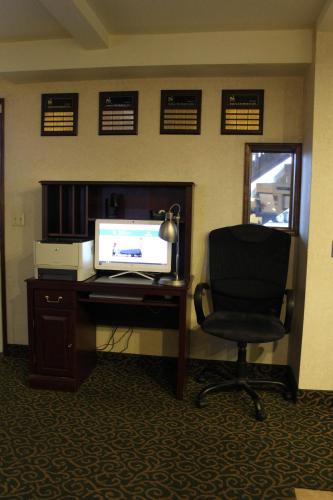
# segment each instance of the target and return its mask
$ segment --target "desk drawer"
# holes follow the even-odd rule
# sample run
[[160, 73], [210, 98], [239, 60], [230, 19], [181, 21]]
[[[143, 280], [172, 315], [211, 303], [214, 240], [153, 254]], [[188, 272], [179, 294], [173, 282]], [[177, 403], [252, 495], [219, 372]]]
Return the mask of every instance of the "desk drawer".
[[35, 290], [34, 300], [36, 307], [43, 307], [70, 308], [74, 308], [75, 304], [75, 292], [68, 291], [64, 290]]

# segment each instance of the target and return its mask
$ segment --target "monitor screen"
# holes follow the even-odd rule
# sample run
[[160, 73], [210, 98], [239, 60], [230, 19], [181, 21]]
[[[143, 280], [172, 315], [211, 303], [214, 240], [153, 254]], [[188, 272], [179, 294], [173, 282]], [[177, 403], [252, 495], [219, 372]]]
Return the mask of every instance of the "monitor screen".
[[160, 273], [167, 273], [171, 271], [171, 244], [163, 240], [159, 237], [159, 230], [163, 221], [148, 220], [104, 219], [97, 219], [95, 225], [95, 269], [101, 270], [153, 272]]

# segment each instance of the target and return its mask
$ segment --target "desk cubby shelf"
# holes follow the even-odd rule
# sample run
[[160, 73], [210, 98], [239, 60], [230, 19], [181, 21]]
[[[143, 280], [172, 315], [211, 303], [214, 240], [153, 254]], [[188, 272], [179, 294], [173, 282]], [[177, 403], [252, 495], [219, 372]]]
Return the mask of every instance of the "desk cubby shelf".
[[108, 218], [107, 204], [111, 197], [117, 199], [116, 217], [122, 219], [137, 219], [141, 220], [150, 219], [153, 211], [168, 210], [173, 203], [179, 203], [181, 207], [180, 240], [180, 275], [186, 279], [190, 276], [191, 229], [192, 213], [192, 198], [193, 182], [180, 182], [106, 181], [40, 181], [42, 187], [43, 239], [59, 240], [94, 239], [94, 232], [95, 220], [99, 218]]

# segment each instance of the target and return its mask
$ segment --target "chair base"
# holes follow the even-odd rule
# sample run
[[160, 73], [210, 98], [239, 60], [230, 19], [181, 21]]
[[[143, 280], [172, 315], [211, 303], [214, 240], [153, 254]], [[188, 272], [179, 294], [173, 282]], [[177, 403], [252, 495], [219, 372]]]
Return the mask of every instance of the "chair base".
[[[196, 399], [196, 403], [199, 408], [201, 408], [207, 405], [206, 395], [207, 396], [212, 393], [220, 392], [231, 389], [244, 390], [251, 398], [254, 404], [255, 416], [257, 420], [262, 421], [267, 417], [261, 400], [254, 388], [272, 388], [282, 390], [286, 400], [296, 402], [297, 398], [297, 392], [290, 388], [284, 382], [267, 379], [252, 379], [247, 376], [248, 373], [246, 359], [246, 350], [247, 344], [243, 342], [238, 342], [238, 359], [236, 364], [237, 370], [237, 377], [231, 376], [227, 369], [223, 368], [223, 373], [219, 372], [220, 375], [228, 379], [218, 383], [212, 383], [201, 390]], [[197, 379], [200, 382], [204, 382], [206, 378], [204, 373], [209, 370], [204, 370]]]
[[294, 399], [287, 386], [281, 382], [267, 380], [239, 379], [232, 379], [216, 384], [211, 384], [204, 388], [197, 396], [196, 403], [199, 408], [202, 408], [208, 404], [206, 397], [209, 393], [214, 393], [229, 389], [243, 389], [250, 396], [254, 404], [255, 416], [256, 420], [262, 421], [266, 418], [266, 414], [263, 405], [262, 401], [259, 396], [253, 388], [253, 386], [262, 386], [281, 387], [284, 392], [284, 396], [287, 400]]

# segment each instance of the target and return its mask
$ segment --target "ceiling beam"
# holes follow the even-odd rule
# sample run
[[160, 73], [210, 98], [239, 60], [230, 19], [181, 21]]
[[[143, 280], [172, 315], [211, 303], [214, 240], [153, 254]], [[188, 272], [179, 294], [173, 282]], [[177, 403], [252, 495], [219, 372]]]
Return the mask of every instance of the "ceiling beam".
[[333, 31], [333, 1], [331, 0], [327, 0], [318, 18], [316, 25], [317, 30], [320, 31], [330, 32]]
[[38, 0], [49, 12], [73, 37], [80, 45], [87, 49], [102, 49], [109, 47], [109, 34], [101, 21], [95, 12], [85, 0]]
[[37, 79], [44, 78], [44, 81], [58, 80], [70, 78], [87, 79], [91, 77], [105, 79], [112, 77], [143, 77], [147, 74], [181, 74], [195, 75], [207, 73], [217, 77], [221, 70], [232, 76], [242, 73], [263, 74], [268, 69], [278, 75], [281, 67], [284, 75], [291, 71], [292, 75], [313, 62], [313, 30], [302, 30], [286, 31], [279, 31], [190, 33], [192, 34], [116, 36], [111, 46], [103, 50], [86, 50], [71, 39], [67, 38], [52, 40], [0, 43], [0, 77], [11, 78], [23, 82], [26, 74], [30, 80], [35, 72]]

